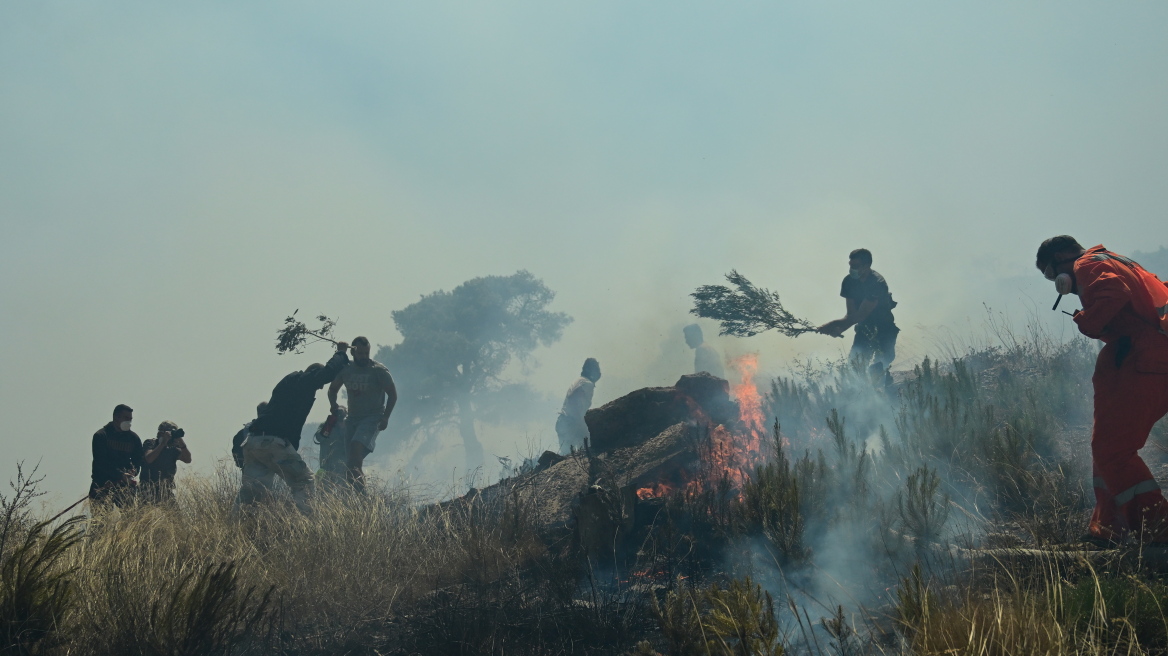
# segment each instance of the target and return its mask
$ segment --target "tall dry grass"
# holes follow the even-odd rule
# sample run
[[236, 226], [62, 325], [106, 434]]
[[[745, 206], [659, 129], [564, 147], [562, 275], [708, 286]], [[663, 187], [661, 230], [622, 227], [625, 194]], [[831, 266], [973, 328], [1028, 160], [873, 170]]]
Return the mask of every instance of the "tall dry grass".
[[[739, 491], [722, 482], [704, 493], [664, 499], [653, 523], [631, 539], [627, 558], [590, 560], [564, 533], [544, 534], [515, 496], [501, 493], [432, 505], [405, 488], [381, 487], [364, 496], [322, 492], [308, 518], [297, 512], [286, 494], [239, 514], [232, 509], [239, 478], [233, 469], [185, 480], [173, 505], [139, 505], [97, 513], [84, 526], [44, 522], [31, 514], [27, 479], [0, 519], [0, 610], [9, 642], [2, 653], [248, 654], [478, 654], [765, 653], [1071, 654], [1168, 653], [1167, 590], [1154, 576], [1075, 570], [975, 572], [952, 548], [1000, 544], [1036, 546], [1064, 544], [1081, 532], [1088, 505], [1085, 440], [1090, 418], [1089, 378], [1094, 352], [1083, 341], [1055, 344], [1037, 334], [937, 363], [927, 359], [889, 390], [846, 362], [772, 384], [766, 407], [776, 419], [775, 456]], [[841, 598], [820, 597], [834, 575], [864, 579]]]
[[84, 544], [69, 552], [64, 564], [77, 572], [74, 585], [79, 603], [66, 628], [70, 642], [108, 653], [132, 653], [144, 640], [159, 645], [141, 653], [184, 653], [182, 648], [162, 646], [182, 640], [158, 633], [177, 630], [159, 624], [159, 616], [173, 615], [177, 606], [191, 605], [189, 586], [215, 576], [230, 580], [231, 591], [218, 591], [226, 608], [217, 620], [241, 624], [237, 640], [264, 651], [276, 645], [303, 653], [328, 653], [338, 649], [370, 648], [401, 635], [401, 617], [428, 598], [450, 590], [503, 579], [548, 555], [534, 532], [506, 530], [498, 520], [507, 511], [456, 502], [423, 510], [406, 491], [386, 489], [368, 495], [322, 494], [315, 499], [313, 515], [304, 517], [284, 500], [234, 512], [232, 508], [236, 486], [234, 472], [222, 471], [210, 479], [189, 479], [174, 505], [138, 505], [101, 513], [91, 520]]

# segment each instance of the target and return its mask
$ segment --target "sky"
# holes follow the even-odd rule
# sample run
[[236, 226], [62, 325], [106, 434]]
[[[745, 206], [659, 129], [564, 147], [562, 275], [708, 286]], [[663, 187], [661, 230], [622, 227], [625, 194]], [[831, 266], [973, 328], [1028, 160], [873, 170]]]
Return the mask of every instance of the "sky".
[[[197, 471], [208, 471], [281, 376], [329, 355], [324, 345], [287, 357], [274, 352], [274, 333], [292, 310], [333, 315], [343, 336], [366, 334], [376, 345], [397, 343], [390, 312], [474, 277], [529, 270], [558, 293], [551, 308], [575, 317], [560, 343], [537, 352], [530, 372], [513, 374], [558, 400], [589, 355], [603, 364], [597, 404], [645, 385], [670, 384], [693, 360], [680, 337], [692, 290], [734, 269], [781, 294], [788, 309], [817, 323], [844, 315], [838, 292], [851, 248], [868, 247], [898, 302], [900, 369], [952, 342], [984, 338], [987, 311], [1018, 325], [1040, 320], [1068, 337], [1070, 328], [1047, 310], [1055, 295], [1031, 264], [1039, 241], [1062, 232], [1123, 252], [1154, 251], [1166, 243], [1162, 219], [1168, 200], [1168, 40], [1162, 38], [1168, 7], [1160, 3], [696, 2], [597, 2], [584, 3], [14, 2], [0, 4], [0, 407], [9, 427], [0, 437], [7, 477], [19, 461], [39, 465], [48, 489], [70, 501], [88, 488], [90, 438], [120, 402], [135, 407], [135, 430], [145, 437], [164, 418], [186, 427]], [[758, 351], [765, 372], [778, 373], [797, 360], [838, 357], [849, 342], [821, 336], [710, 340], [728, 355]], [[523, 438], [553, 445], [553, 415]], [[498, 434], [486, 446], [497, 455], [514, 455], [513, 440]], [[328, 411], [322, 393], [310, 421]]]

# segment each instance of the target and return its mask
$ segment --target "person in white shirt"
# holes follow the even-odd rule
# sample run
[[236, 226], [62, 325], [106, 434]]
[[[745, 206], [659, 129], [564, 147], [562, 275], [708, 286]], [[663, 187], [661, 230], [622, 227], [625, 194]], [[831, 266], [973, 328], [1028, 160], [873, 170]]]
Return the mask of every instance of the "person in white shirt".
[[596, 382], [601, 376], [600, 368], [597, 359], [587, 358], [584, 363], [580, 377], [572, 384], [567, 393], [563, 405], [556, 422], [556, 430], [559, 440], [561, 453], [568, 454], [573, 448], [582, 450], [589, 435], [589, 430], [584, 419], [585, 414], [591, 407]]

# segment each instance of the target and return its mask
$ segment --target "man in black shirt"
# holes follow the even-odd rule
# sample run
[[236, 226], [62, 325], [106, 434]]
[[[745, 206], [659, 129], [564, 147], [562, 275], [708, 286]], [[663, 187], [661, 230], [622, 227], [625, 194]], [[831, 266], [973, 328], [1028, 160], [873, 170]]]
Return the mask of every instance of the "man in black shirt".
[[843, 280], [840, 295], [846, 299], [847, 316], [827, 323], [817, 328], [820, 333], [840, 337], [847, 328], [855, 325], [855, 335], [849, 358], [866, 366], [871, 362], [871, 371], [886, 372], [895, 358], [895, 346], [899, 328], [895, 325], [892, 309], [896, 307], [884, 278], [871, 268], [872, 254], [866, 249], [856, 249], [849, 254], [849, 274]]
[[314, 492], [314, 477], [298, 451], [302, 429], [319, 390], [330, 383], [349, 362], [346, 352], [349, 348], [347, 343], [338, 341], [336, 352], [326, 365], [314, 364], [304, 370], [288, 374], [274, 388], [270, 399], [261, 413], [251, 424], [246, 438], [241, 445], [243, 454], [242, 483], [237, 499], [237, 505], [253, 503], [269, 493], [275, 475], [279, 475], [291, 489], [297, 506], [306, 515], [311, 511], [306, 501]]
[[143, 444], [143, 463], [140, 477], [144, 499], [151, 501], [172, 501], [174, 497], [174, 479], [177, 472], [177, 461], [189, 464], [193, 461], [183, 437], [179, 432], [179, 427], [174, 422], [164, 421], [159, 425], [157, 437], [145, 440]]
[[131, 499], [137, 483], [135, 478], [144, 461], [142, 440], [130, 430], [133, 410], [128, 405], [120, 404], [114, 408], [112, 421], [95, 433], [92, 439], [92, 479], [89, 498], [95, 501], [110, 501], [119, 506], [123, 505]]

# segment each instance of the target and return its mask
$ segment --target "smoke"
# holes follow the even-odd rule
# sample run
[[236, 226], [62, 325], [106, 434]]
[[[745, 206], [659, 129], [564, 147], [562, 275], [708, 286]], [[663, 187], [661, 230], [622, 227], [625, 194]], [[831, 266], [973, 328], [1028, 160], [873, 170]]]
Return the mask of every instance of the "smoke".
[[[783, 452], [800, 478], [801, 546], [794, 549], [763, 532], [727, 549], [727, 572], [750, 574], [780, 599], [790, 599], [818, 633], [800, 639], [831, 641], [824, 627], [813, 620], [843, 612], [863, 633], [872, 629], [872, 618], [898, 602], [894, 592], [916, 564], [928, 577], [953, 575], [960, 546], [1005, 544], [1062, 544], [1072, 541], [1083, 529], [1089, 496], [1088, 439], [1091, 417], [1089, 382], [1096, 347], [1083, 340], [1062, 341], [1035, 324], [1020, 332], [992, 321], [984, 328], [993, 341], [945, 345], [953, 359], [918, 363], [911, 371], [895, 372], [895, 385], [844, 359], [802, 363], [778, 377], [757, 379], [765, 394], [764, 413], [781, 425]], [[806, 457], [809, 466], [821, 460], [827, 468], [825, 477], [797, 463]], [[799, 635], [795, 618], [787, 615], [793, 635]]]
[[[1054, 233], [1148, 253], [1163, 203], [1164, 89], [1153, 84], [1168, 55], [1159, 31], [1165, 8], [1149, 5], [1064, 12], [996, 5], [860, 9], [755, 4], [734, 12], [694, 4], [670, 7], [511, 5], [484, 11], [438, 4], [331, 7], [214, 4], [161, 8], [129, 2], [57, 8], [15, 2], [0, 7], [0, 269], [6, 340], [0, 347], [3, 415], [53, 417], [53, 427], [32, 439], [10, 434], [0, 444], [10, 459], [44, 460], [48, 486], [74, 496], [89, 467], [86, 444], [118, 402], [134, 406], [143, 425], [171, 416], [187, 429], [197, 469], [227, 457], [227, 440], [283, 375], [328, 355], [276, 356], [270, 344], [279, 321], [294, 307], [337, 316], [340, 330], [396, 344], [389, 311], [478, 275], [528, 269], [545, 281], [577, 321], [525, 380], [555, 407], [584, 357], [597, 357], [605, 368], [597, 404], [641, 386], [669, 383], [688, 367], [689, 350], [669, 346], [688, 317], [688, 293], [734, 269], [781, 294], [792, 311], [817, 321], [843, 315], [837, 288], [851, 248], [868, 246], [896, 296], [906, 363], [930, 353], [930, 331], [976, 329], [984, 301], [1014, 317], [1049, 306], [1051, 294], [1029, 266], [1036, 243]], [[762, 371], [779, 372], [791, 360], [835, 357], [847, 346], [818, 335], [792, 340], [765, 335], [728, 345], [706, 335], [728, 357], [757, 350]], [[548, 432], [534, 423], [498, 450]]]

